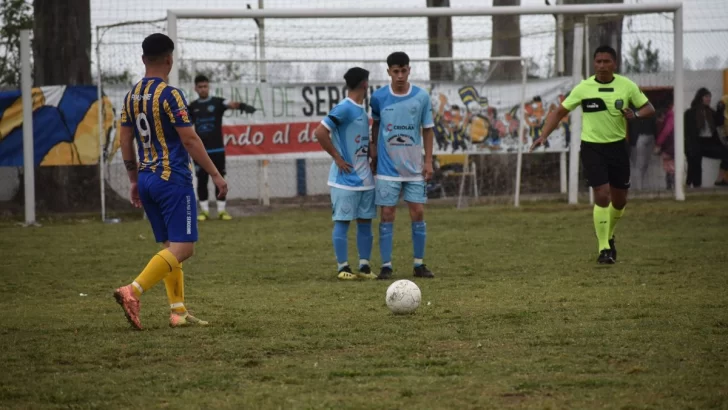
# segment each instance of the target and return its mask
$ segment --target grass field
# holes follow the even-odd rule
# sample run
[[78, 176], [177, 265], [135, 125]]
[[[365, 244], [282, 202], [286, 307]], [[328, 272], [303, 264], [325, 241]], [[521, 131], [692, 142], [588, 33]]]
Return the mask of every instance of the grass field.
[[[428, 211], [428, 262], [438, 278], [418, 281], [424, 302], [413, 316], [392, 316], [384, 305], [386, 282], [338, 283], [330, 243], [330, 211], [285, 211], [201, 225], [201, 239], [196, 256], [185, 264], [187, 304], [195, 314], [212, 322], [211, 328], [171, 329], [167, 326], [167, 304], [163, 283], [142, 297], [142, 332], [131, 331], [111, 295], [114, 288], [132, 280], [157, 248], [145, 220], [109, 225], [86, 221], [52, 222], [38, 229], [20, 228], [9, 222], [0, 223], [0, 313], [0, 408], [169, 408], [302, 409], [409, 408], [438, 409], [728, 409], [728, 202], [725, 197], [692, 198], [684, 203], [643, 201], [631, 203], [618, 231], [619, 264], [598, 268], [590, 208], [555, 204], [530, 205], [519, 210], [484, 206], [461, 211], [436, 207]], [[409, 222], [395, 223], [395, 277], [412, 279]]]

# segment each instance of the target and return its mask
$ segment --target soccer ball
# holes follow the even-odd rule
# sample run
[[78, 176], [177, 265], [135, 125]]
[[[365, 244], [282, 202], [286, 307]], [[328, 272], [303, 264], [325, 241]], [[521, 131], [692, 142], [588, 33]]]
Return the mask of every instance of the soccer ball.
[[386, 294], [386, 303], [389, 309], [395, 314], [406, 314], [414, 312], [418, 307], [421, 301], [421, 292], [417, 285], [413, 282], [408, 280], [399, 280], [392, 283], [388, 288]]

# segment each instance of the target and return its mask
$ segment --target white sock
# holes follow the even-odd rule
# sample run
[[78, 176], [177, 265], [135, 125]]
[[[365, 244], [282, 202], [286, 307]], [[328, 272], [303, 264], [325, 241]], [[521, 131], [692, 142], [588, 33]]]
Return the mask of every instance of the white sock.
[[224, 201], [218, 200], [217, 203], [218, 212], [224, 212], [226, 208], [226, 201]]
[[143, 294], [144, 290], [141, 286], [140, 284], [135, 281], [132, 284], [134, 288], [135, 288], [140, 292], [138, 293]]
[[387, 263], [384, 263], [380, 266], [384, 267], [387, 267], [392, 268], [392, 263], [390, 262], [385, 262]]
[[209, 201], [205, 200], [206, 201], [199, 201], [199, 204], [202, 211], [206, 213], [209, 213]]
[[369, 260], [365, 259], [361, 259], [360, 258], [359, 263], [360, 268], [361, 266], [370, 265], [370, 264]]
[[343, 262], [345, 263], [338, 263], [338, 268], [339, 270], [343, 269], [343, 268], [348, 266], [348, 262]]

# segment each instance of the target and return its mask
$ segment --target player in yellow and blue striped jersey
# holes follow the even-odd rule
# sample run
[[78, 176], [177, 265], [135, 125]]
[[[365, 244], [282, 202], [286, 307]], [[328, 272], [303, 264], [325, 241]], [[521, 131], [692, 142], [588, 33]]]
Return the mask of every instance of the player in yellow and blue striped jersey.
[[[147, 37], [142, 44], [146, 74], [126, 96], [122, 107], [120, 137], [122, 154], [131, 185], [130, 196], [134, 207], [143, 207], [152, 227], [157, 242], [164, 244], [165, 249], [154, 255], [145, 268], [131, 284], [117, 289], [114, 295], [132, 326], [141, 330], [139, 296], [164, 279], [171, 310], [169, 326], [204, 325], [208, 323], [189, 315], [184, 304], [184, 278], [181, 264], [194, 253], [194, 244], [198, 238], [195, 197], [192, 181], [192, 158], [209, 173], [223, 197], [227, 192], [227, 184], [207, 154], [202, 142], [192, 126], [187, 109], [187, 103], [181, 91], [165, 83], [173, 65], [174, 42], [164, 34], [156, 33]], [[134, 150], [134, 140], [137, 144], [139, 164]]]

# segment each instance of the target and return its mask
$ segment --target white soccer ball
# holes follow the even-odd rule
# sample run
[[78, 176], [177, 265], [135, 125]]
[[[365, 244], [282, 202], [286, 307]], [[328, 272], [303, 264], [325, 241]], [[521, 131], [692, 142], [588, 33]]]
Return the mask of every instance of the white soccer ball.
[[421, 300], [421, 292], [419, 288], [414, 282], [407, 280], [397, 280], [388, 287], [386, 294], [386, 303], [389, 309], [395, 314], [406, 314], [414, 312], [420, 304]]

